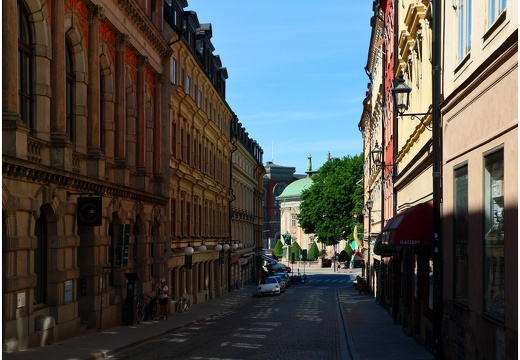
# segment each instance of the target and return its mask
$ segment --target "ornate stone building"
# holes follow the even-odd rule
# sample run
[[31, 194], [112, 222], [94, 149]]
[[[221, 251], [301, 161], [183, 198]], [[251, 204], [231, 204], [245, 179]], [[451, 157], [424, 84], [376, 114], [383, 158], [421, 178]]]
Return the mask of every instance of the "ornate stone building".
[[162, 4], [150, 9], [150, 1], [144, 7], [133, 1], [106, 1], [101, 5], [74, 0], [9, 0], [3, 2], [3, 233], [4, 313], [3, 349], [12, 350], [41, 345], [78, 335], [82, 328], [104, 328], [121, 324], [122, 303], [126, 296], [126, 272], [139, 277], [137, 292], [152, 292], [156, 278], [165, 276], [165, 251], [168, 247], [165, 229], [168, 198], [162, 187], [163, 166], [160, 157], [162, 147], [161, 120], [164, 71], [169, 68], [172, 51], [162, 34]]
[[281, 194], [288, 185], [294, 181], [305, 176], [295, 174], [295, 168], [276, 164], [269, 160], [265, 165], [266, 173], [263, 179], [263, 225], [262, 246], [266, 249], [273, 249], [277, 241], [281, 239], [280, 224], [281, 219], [280, 202], [274, 198]]
[[238, 247], [230, 260], [231, 268], [229, 283], [231, 287], [235, 285], [240, 286], [257, 280], [256, 275], [261, 263], [259, 256], [262, 252], [262, 180], [265, 173], [265, 169], [262, 164], [263, 151], [257, 142], [251, 138], [240, 122], [236, 121], [232, 124], [232, 133], [235, 139], [233, 143], [237, 148], [232, 154], [232, 180], [233, 200], [231, 204], [231, 239]]
[[[231, 130], [236, 118], [224, 99], [227, 73], [211, 44], [211, 24], [199, 24], [195, 11], [185, 11], [187, 1], [116, 0], [94, 1], [70, 0], [7, 0], [2, 3], [3, 25], [3, 148], [3, 214], [3, 351], [10, 351], [48, 344], [78, 335], [85, 329], [104, 329], [124, 323], [123, 308], [132, 306], [134, 293], [153, 294], [160, 278], [167, 278], [173, 300], [186, 291], [192, 295], [192, 304], [200, 303], [232, 289], [231, 260], [254, 251], [260, 238], [261, 216], [259, 201], [262, 172], [260, 147], [242, 132], [237, 141]], [[247, 181], [255, 206], [233, 205], [239, 218], [248, 215], [247, 231], [231, 232], [231, 202], [242, 202], [243, 191], [231, 188], [234, 170], [251, 174]], [[234, 243], [248, 244], [244, 249], [223, 253], [215, 247]], [[249, 160], [232, 162], [231, 154], [239, 149]], [[191, 256], [185, 256], [186, 248], [197, 248]]]

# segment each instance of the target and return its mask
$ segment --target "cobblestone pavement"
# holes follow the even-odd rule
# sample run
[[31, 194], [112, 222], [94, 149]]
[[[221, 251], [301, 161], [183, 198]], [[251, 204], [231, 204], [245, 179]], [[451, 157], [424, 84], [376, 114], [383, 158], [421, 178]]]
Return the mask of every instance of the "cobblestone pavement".
[[[47, 346], [12, 353], [2, 352], [2, 359], [45, 360], [84, 360], [110, 358], [131, 359], [148, 359], [157, 358], [144, 350], [139, 356], [139, 344], [151, 345], [151, 349], [164, 348], [164, 352], [159, 358], [166, 359], [181, 359], [179, 351], [183, 348], [201, 350], [200, 356], [186, 352], [181, 356], [192, 359], [252, 359], [266, 358], [265, 353], [270, 351], [275, 358], [294, 359], [303, 357], [307, 360], [318, 359], [408, 359], [424, 360], [435, 358], [414, 340], [403, 333], [400, 326], [394, 324], [388, 312], [375, 303], [370, 296], [359, 294], [351, 285], [359, 269], [347, 274], [334, 272], [331, 268], [308, 268], [304, 269], [309, 276], [310, 283], [291, 287], [281, 296], [256, 298], [256, 284], [251, 284], [216, 299], [193, 306], [184, 313], [176, 313], [165, 321], [149, 321], [136, 325], [111, 328], [100, 332], [92, 331], [81, 336]], [[301, 352], [297, 358], [294, 348]], [[314, 289], [310, 293], [304, 289]]]

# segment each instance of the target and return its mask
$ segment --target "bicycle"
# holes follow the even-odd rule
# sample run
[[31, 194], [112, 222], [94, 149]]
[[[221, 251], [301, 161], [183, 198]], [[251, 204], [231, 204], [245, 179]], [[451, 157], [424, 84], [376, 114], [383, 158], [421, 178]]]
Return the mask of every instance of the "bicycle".
[[146, 295], [149, 299], [148, 303], [145, 309], [144, 310], [144, 319], [145, 321], [149, 319], [154, 320], [156, 319], [157, 303], [158, 299], [157, 295], [153, 297]]
[[181, 313], [187, 310], [189, 306], [188, 304], [191, 297], [188, 293], [184, 293], [182, 297], [178, 300], [176, 304], [176, 308], [177, 312], [181, 312]]
[[136, 297], [136, 303], [137, 301], [136, 308], [136, 312], [135, 314], [136, 322], [139, 323], [143, 321], [145, 312], [144, 309], [144, 298], [142, 294], [138, 294], [134, 297]]

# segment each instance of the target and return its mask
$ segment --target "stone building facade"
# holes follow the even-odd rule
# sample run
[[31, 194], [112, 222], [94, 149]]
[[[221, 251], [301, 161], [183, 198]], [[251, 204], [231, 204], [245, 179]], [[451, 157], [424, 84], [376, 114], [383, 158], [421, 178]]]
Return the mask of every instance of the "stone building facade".
[[[49, 344], [78, 335], [85, 329], [104, 329], [124, 323], [123, 309], [131, 305], [132, 293], [153, 294], [161, 278], [167, 278], [173, 300], [187, 291], [192, 295], [192, 305], [231, 291], [231, 259], [242, 253], [254, 251], [260, 238], [261, 212], [258, 203], [261, 173], [261, 148], [246, 136], [241, 136], [251, 156], [247, 165], [255, 167], [248, 186], [256, 182], [256, 205], [248, 210], [254, 232], [238, 239], [248, 247], [223, 254], [214, 248], [219, 244], [233, 244], [231, 225], [231, 203], [235, 200], [231, 173], [246, 163], [232, 163], [231, 154], [237, 149], [233, 142], [232, 123], [237, 119], [225, 101], [226, 71], [211, 44], [211, 24], [199, 24], [195, 12], [185, 10], [188, 4], [186, 0], [158, 1], [9, 0], [2, 2], [3, 25], [3, 142], [2, 146], [3, 264], [3, 351], [11, 351]], [[187, 247], [195, 247], [197, 251], [188, 259], [184, 254]]]
[[[156, 181], [163, 175], [159, 154], [161, 149], [160, 133], [162, 76], [172, 51], [159, 31], [163, 19], [152, 9], [145, 10], [133, 3], [106, 2], [103, 6], [79, 1], [3, 1], [3, 57], [3, 164], [4, 322], [3, 349], [17, 349], [47, 344], [79, 334], [82, 328], [104, 328], [120, 324], [122, 303], [126, 296], [126, 272], [139, 275], [139, 292], [151, 291], [155, 278], [165, 276], [164, 251], [167, 247], [165, 229], [167, 197]], [[132, 236], [124, 229], [132, 229]], [[84, 218], [76, 217], [83, 211]]]
[[262, 246], [266, 249], [273, 249], [277, 241], [281, 239], [280, 224], [281, 219], [280, 202], [274, 198], [280, 195], [289, 184], [304, 176], [295, 174], [295, 168], [276, 164], [269, 160], [265, 166], [266, 173], [263, 179], [263, 225]]

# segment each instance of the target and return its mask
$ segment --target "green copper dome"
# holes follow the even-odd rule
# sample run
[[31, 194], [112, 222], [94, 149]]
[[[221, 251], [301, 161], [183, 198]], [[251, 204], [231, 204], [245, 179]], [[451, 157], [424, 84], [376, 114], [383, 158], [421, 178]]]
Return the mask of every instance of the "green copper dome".
[[276, 199], [280, 200], [284, 199], [293, 198], [297, 197], [298, 199], [303, 191], [311, 186], [313, 181], [310, 176], [305, 178], [301, 179], [300, 179], [289, 184], [280, 195]]

